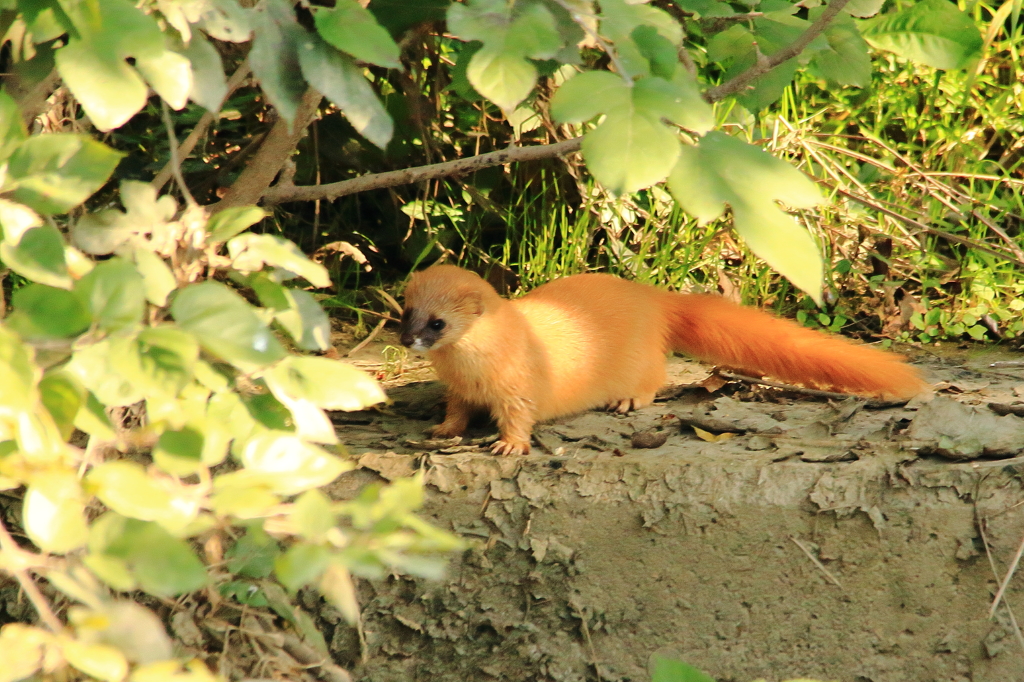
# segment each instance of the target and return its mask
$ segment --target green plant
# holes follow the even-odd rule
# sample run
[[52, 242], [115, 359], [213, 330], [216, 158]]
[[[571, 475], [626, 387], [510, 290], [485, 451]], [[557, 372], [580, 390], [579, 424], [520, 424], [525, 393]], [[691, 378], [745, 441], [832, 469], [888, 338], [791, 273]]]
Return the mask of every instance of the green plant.
[[[124, 181], [119, 194], [123, 207], [79, 214], [63, 234], [54, 216], [73, 211], [106, 182], [120, 156], [98, 141], [77, 134], [28, 135], [12, 98], [0, 92], [4, 123], [0, 143], [6, 173], [0, 193], [0, 259], [28, 282], [13, 291], [11, 313], [0, 327], [0, 485], [3, 489], [25, 488], [20, 526], [39, 552], [21, 547], [0, 523], [0, 567], [15, 576], [39, 612], [41, 625], [8, 624], [0, 632], [1, 679], [13, 681], [39, 674], [63, 674], [65, 667], [105, 681], [133, 680], [212, 679], [201, 664], [182, 671], [160, 620], [140, 604], [115, 594], [139, 591], [162, 598], [205, 589], [250, 606], [268, 606], [316, 641], [311, 620], [270, 578], [292, 593], [313, 584], [353, 624], [360, 618], [352, 576], [380, 577], [390, 570], [435, 577], [460, 541], [414, 517], [423, 495], [419, 478], [366, 488], [353, 501], [333, 502], [318, 490], [350, 468], [325, 410], [358, 410], [386, 400], [375, 381], [341, 361], [289, 352], [271, 329], [273, 324], [300, 350], [324, 351], [329, 347], [328, 319], [305, 286], [328, 287], [328, 273], [284, 238], [248, 231], [265, 216], [257, 207], [228, 208], [211, 217], [194, 203], [179, 211], [175, 201], [143, 183]], [[74, 602], [62, 624], [29, 575], [36, 573]], [[254, 306], [235, 287], [250, 292]], [[205, 546], [206, 563], [194, 549]]]

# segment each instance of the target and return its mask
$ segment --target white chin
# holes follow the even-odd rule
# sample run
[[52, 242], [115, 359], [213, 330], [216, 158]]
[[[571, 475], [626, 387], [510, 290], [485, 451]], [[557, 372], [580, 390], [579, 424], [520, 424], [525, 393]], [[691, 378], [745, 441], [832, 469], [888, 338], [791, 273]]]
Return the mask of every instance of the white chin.
[[409, 347], [413, 350], [424, 352], [430, 350], [430, 347], [424, 344], [421, 340], [418, 339]]

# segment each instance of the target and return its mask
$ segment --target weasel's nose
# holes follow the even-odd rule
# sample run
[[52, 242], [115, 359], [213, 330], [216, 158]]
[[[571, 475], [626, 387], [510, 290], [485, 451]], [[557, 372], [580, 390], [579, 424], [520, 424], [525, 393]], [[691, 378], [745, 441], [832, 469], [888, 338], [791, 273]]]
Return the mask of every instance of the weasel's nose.
[[414, 344], [415, 340], [415, 336], [410, 332], [405, 332], [401, 334], [400, 339], [401, 344], [406, 347], [410, 347]]

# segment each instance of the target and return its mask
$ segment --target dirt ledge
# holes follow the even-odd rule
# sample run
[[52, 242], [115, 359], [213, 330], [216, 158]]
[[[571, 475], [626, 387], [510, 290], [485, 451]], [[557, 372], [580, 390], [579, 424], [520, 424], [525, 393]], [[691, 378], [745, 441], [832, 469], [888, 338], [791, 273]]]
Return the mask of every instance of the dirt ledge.
[[[988, 606], [997, 586], [975, 518], [985, 519], [985, 536], [1001, 572], [1017, 547], [1024, 525], [1019, 513], [1008, 513], [1023, 497], [1018, 461], [957, 464], [922, 459], [892, 446], [852, 462], [773, 461], [773, 453], [755, 452], [721, 458], [710, 444], [688, 455], [591, 453], [575, 457], [499, 458], [480, 453], [423, 456], [367, 452], [360, 457], [361, 470], [341, 485], [356, 487], [369, 478], [403, 476], [424, 465], [432, 492], [426, 516], [480, 543], [454, 562], [444, 583], [393, 579], [366, 586], [365, 630], [370, 662], [354, 670], [360, 680], [646, 680], [648, 659], [653, 652], [674, 652], [722, 681], [806, 677], [864, 682], [923, 680], [1007, 681], [1024, 679], [1024, 657], [1007, 622], [987, 620]], [[334, 637], [339, 663], [353, 665], [359, 659], [349, 636]], [[1021, 591], [1011, 588], [1008, 599], [1024, 613]]]

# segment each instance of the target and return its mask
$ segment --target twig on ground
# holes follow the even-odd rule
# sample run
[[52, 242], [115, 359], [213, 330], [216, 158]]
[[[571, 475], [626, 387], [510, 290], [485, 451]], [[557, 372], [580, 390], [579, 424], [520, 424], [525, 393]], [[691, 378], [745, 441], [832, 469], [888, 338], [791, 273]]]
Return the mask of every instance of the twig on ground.
[[384, 317], [378, 323], [373, 330], [369, 333], [367, 337], [345, 354], [347, 357], [351, 357], [360, 350], [361, 350], [373, 340], [383, 328], [388, 321], [388, 318]]
[[[999, 576], [994, 558], [991, 553], [990, 547], [985, 530], [985, 519], [979, 516], [975, 506], [975, 514], [976, 524], [982, 537], [983, 543], [993, 576], [998, 580]], [[1018, 624], [1014, 614], [1008, 602], [1003, 602], [1005, 606], [1016, 637], [1020, 645], [1024, 650], [1024, 637]]]
[[807, 546], [794, 536], [790, 535], [789, 537], [807, 556], [817, 568], [821, 570], [828, 580], [845, 592], [845, 590], [837, 578], [831, 573], [827, 569], [813, 554]]
[[1016, 572], [1017, 568], [1024, 553], [1024, 538], [1023, 536], [1020, 545], [1007, 571], [993, 600], [988, 616], [989, 618], [993, 617], [998, 606], [1004, 595], [1009, 583]]

